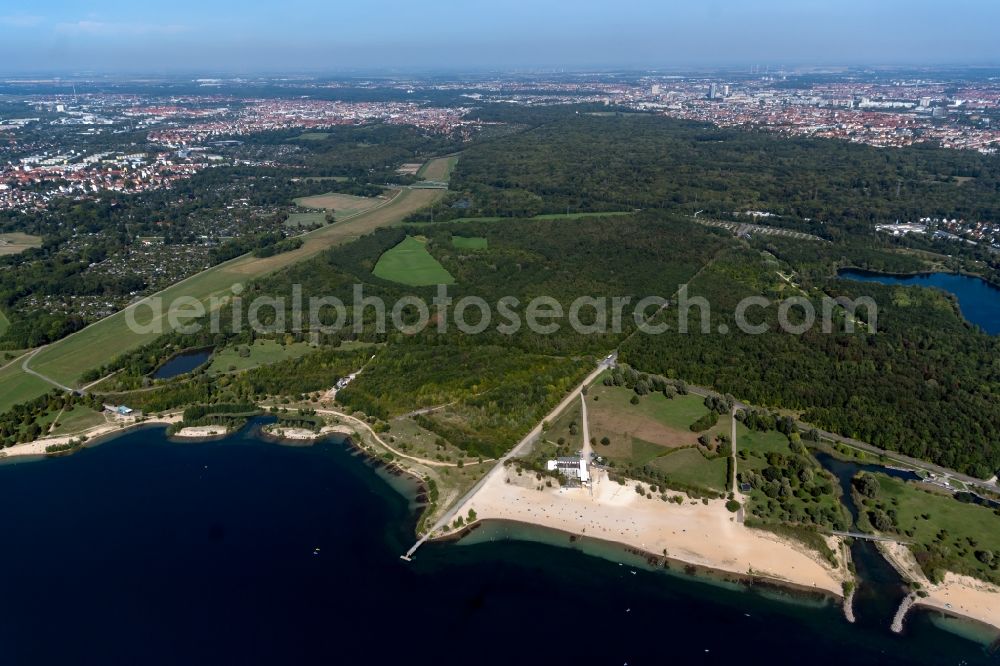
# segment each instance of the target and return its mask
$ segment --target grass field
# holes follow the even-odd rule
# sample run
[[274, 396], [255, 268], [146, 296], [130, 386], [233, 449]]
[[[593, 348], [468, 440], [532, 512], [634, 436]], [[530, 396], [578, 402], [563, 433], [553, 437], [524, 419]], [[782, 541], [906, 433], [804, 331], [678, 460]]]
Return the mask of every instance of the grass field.
[[18, 362], [4, 370], [0, 370], [0, 412], [5, 412], [16, 404], [43, 395], [53, 388], [50, 384], [41, 379], [25, 373], [21, 370], [21, 363]]
[[409, 455], [444, 462], [456, 462], [460, 459], [464, 461], [473, 462], [477, 460], [434, 433], [421, 427], [410, 418], [398, 417], [390, 421], [390, 430], [382, 436], [395, 448]]
[[459, 156], [455, 155], [432, 160], [423, 165], [417, 172], [417, 177], [425, 180], [434, 181], [445, 181], [449, 180], [452, 173], [459, 160]]
[[454, 283], [454, 277], [426, 250], [426, 240], [408, 235], [403, 241], [382, 254], [372, 271], [377, 277], [410, 286], [423, 286]]
[[0, 338], [2, 338], [9, 328], [10, 324], [8, 319], [1, 309], [0, 312]]
[[669, 479], [685, 485], [712, 489], [721, 492], [725, 491], [726, 485], [727, 461], [722, 457], [708, 460], [694, 448], [685, 448], [657, 458], [652, 463], [654, 467], [667, 474]]
[[325, 216], [325, 212], [321, 211], [312, 211], [310, 212], [303, 212], [291, 213], [285, 223], [285, 226], [291, 228], [306, 227], [316, 225], [323, 225], [326, 223]]
[[0, 234], [0, 255], [6, 255], [17, 254], [27, 249], [32, 248], [40, 247], [42, 242], [40, 237], [18, 232], [10, 233]]
[[301, 134], [297, 138], [298, 140], [315, 141], [320, 141], [324, 140], [329, 137], [332, 133], [324, 132], [306, 132]]
[[[610, 457], [635, 458], [628, 450], [633, 447], [632, 438], [660, 446], [664, 455], [670, 449], [697, 445], [699, 433], [692, 432], [689, 426], [708, 412], [701, 397], [692, 395], [676, 396], [672, 399], [665, 398], [662, 394], [656, 393], [642, 397], [637, 405], [629, 403], [634, 394], [631, 390], [621, 387], [607, 387], [599, 384], [592, 387], [588, 396], [588, 410], [591, 435], [599, 441], [604, 437], [609, 437], [611, 444], [597, 446], [599, 454], [607, 451]], [[728, 433], [729, 417], [721, 416], [717, 425], [708, 431], [709, 435]]]
[[[324, 227], [302, 236], [303, 245], [296, 250], [265, 258], [244, 255], [179, 282], [158, 293], [164, 305], [182, 296], [193, 297], [210, 307], [212, 298], [228, 297], [234, 284], [243, 283], [312, 257], [332, 246], [349, 242], [378, 228], [400, 223], [406, 216], [435, 201], [444, 192], [432, 190], [401, 190], [395, 197], [379, 206], [342, 222]], [[144, 300], [47, 347], [32, 360], [31, 368], [68, 385], [74, 385], [84, 372], [107, 364], [120, 354], [151, 341], [168, 328], [167, 317], [170, 308], [165, 305], [161, 311], [151, 312], [149, 308], [150, 298]], [[49, 387], [41, 380], [19, 380], [18, 388], [10, 388], [7, 381], [0, 382], [0, 410], [44, 393]], [[137, 330], [127, 324], [131, 315], [143, 328]], [[14, 401], [5, 406], [3, 395]], [[22, 374], [18, 367], [10, 379]]]
[[484, 237], [472, 237], [452, 236], [452, 243], [454, 247], [462, 249], [477, 250], [484, 250], [488, 249], [488, 239]]
[[1000, 518], [990, 508], [958, 501], [952, 496], [924, 489], [914, 484], [878, 474], [880, 488], [876, 502], [886, 511], [895, 510], [898, 531], [914, 541], [919, 546], [928, 547], [942, 554], [947, 553], [938, 563], [950, 570], [992, 580], [1000, 579], [1000, 574], [975, 556], [978, 551], [987, 551], [1000, 558]]
[[249, 347], [250, 356], [245, 357], [241, 356], [237, 347], [226, 347], [214, 354], [212, 362], [207, 369], [207, 373], [214, 374], [246, 370], [264, 365], [268, 365], [285, 359], [302, 357], [313, 349], [308, 343], [295, 343], [288, 345], [282, 345], [272, 340], [259, 340]]
[[346, 194], [332, 193], [294, 199], [295, 204], [304, 208], [324, 210], [333, 210], [336, 220], [356, 215], [384, 202], [383, 198], [360, 197]]
[[[726, 489], [727, 460], [723, 457], [706, 457], [713, 454], [698, 445], [698, 433], [691, 432], [689, 425], [708, 412], [701, 397], [689, 395], [668, 399], [658, 392], [643, 396], [636, 405], [630, 404], [635, 392], [623, 387], [610, 387], [602, 385], [603, 376], [588, 390], [587, 401], [589, 432], [596, 443], [593, 451], [618, 468], [649, 466], [666, 474], [668, 482], [676, 482], [678, 488], [694, 487], [720, 492]], [[546, 432], [546, 440], [558, 444], [561, 439], [572, 452], [578, 451], [582, 442], [581, 413], [579, 403], [575, 403], [558, 416]], [[720, 416], [718, 424], [706, 432], [711, 437], [730, 432], [729, 416]], [[605, 437], [609, 444], [601, 443]]]
[[783, 434], [775, 430], [764, 432], [752, 431], [748, 429], [741, 423], [737, 423], [737, 448], [740, 454], [738, 465], [738, 469], [761, 469], [766, 467], [766, 453], [775, 452], [788, 455], [791, 451], [788, 438]]
[[58, 425], [51, 432], [52, 435], [64, 435], [75, 434], [93, 427], [105, 424], [107, 421], [104, 415], [82, 405], [78, 405], [63, 413], [57, 420]]

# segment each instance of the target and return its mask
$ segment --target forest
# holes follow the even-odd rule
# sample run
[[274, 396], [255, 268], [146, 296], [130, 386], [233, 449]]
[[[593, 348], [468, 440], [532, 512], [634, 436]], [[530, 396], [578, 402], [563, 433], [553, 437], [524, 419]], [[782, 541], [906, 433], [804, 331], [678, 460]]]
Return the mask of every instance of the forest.
[[[312, 337], [308, 327], [292, 336], [294, 342], [314, 338], [322, 347], [313, 355], [217, 380], [202, 376], [160, 387], [138, 400], [151, 410], [216, 400], [238, 402], [269, 394], [295, 395], [332, 385], [331, 379], [362, 359], [336, 350], [345, 338], [387, 344], [370, 370], [342, 394], [344, 403], [384, 420], [424, 407], [455, 403], [421, 418], [422, 425], [468, 450], [491, 455], [512, 444], [544, 406], [592, 359], [619, 348], [621, 360], [640, 370], [713, 388], [752, 404], [793, 413], [803, 422], [985, 478], [1000, 470], [1000, 367], [998, 341], [966, 324], [953, 301], [941, 292], [838, 281], [835, 271], [845, 265], [892, 272], [915, 272], [935, 265], [989, 271], [992, 259], [982, 249], [958, 248], [950, 258], [929, 242], [876, 236], [871, 223], [920, 215], [945, 215], [992, 220], [1000, 210], [1000, 168], [996, 161], [973, 153], [922, 146], [886, 151], [842, 142], [786, 138], [741, 130], [724, 130], [644, 114], [590, 115], [583, 108], [491, 109], [478, 111], [519, 129], [465, 148], [445, 201], [401, 227], [383, 229], [247, 285], [247, 296], [287, 294], [298, 283], [304, 296], [336, 296], [349, 304], [354, 284], [390, 303], [409, 293], [432, 299], [432, 287], [406, 287], [371, 274], [380, 255], [409, 235], [425, 237], [427, 250], [456, 279], [449, 296], [479, 295], [489, 303], [510, 295], [524, 301], [538, 295], [552, 296], [565, 307], [579, 296], [674, 298], [681, 284], [711, 303], [708, 334], [638, 334], [631, 316], [624, 317], [621, 331], [583, 336], [564, 327], [551, 336], [522, 329], [510, 336], [490, 328], [474, 337], [433, 328], [414, 335], [377, 331], [371, 312], [364, 315], [357, 333], [349, 316], [344, 331]], [[735, 309], [741, 298], [801, 296], [821, 308], [822, 298], [872, 296], [878, 304], [877, 332], [843, 330], [849, 315], [838, 308], [830, 335], [815, 327], [799, 335], [780, 331], [774, 306], [758, 309], [755, 316], [769, 327], [767, 335], [742, 334], [735, 325]], [[383, 126], [306, 142], [289, 135], [259, 136], [245, 150], [308, 143], [295, 153], [321, 171], [367, 181], [337, 162], [352, 145], [385, 138], [396, 158], [433, 147]], [[248, 343], [247, 331], [222, 330], [218, 335], [168, 336], [96, 373], [93, 378], [121, 369], [112, 382], [121, 392], [149, 386], [148, 373], [177, 349]], [[830, 242], [771, 237], [737, 239], [725, 231], [694, 224], [689, 214], [704, 209], [720, 217], [754, 208], [775, 212], [774, 224], [809, 230]], [[53, 260], [44, 248], [10, 261], [19, 268], [0, 274], [0, 295], [15, 293], [36, 276], [53, 275], [51, 288], [72, 281], [73, 269], [45, 270], [40, 262]], [[122, 230], [125, 219], [138, 217], [95, 202], [78, 210], [88, 224]], [[277, 178], [255, 196], [282, 202], [314, 185]], [[622, 215], [523, 219], [533, 214], [637, 210]], [[83, 322], [49, 322], [53, 335]], [[480, 248], [452, 241], [457, 237], [484, 239]], [[957, 187], [951, 177], [973, 178]], [[697, 309], [689, 323], [698, 331]], [[677, 316], [670, 306], [659, 317]]]
[[[888, 150], [843, 141], [784, 137], [740, 129], [726, 129], [648, 114], [626, 113], [599, 116], [573, 112], [537, 117], [525, 114], [534, 124], [530, 130], [472, 146], [465, 151], [452, 180], [453, 198], [434, 211], [435, 219], [477, 216], [520, 217], [546, 213], [659, 208], [731, 218], [733, 212], [760, 210], [775, 214], [769, 223], [791, 226], [832, 239], [844, 238], [851, 230], [868, 230], [873, 223], [933, 216], [1000, 222], [1000, 162], [972, 151], [949, 150], [923, 144]], [[972, 179], [960, 184], [952, 179], [956, 176]], [[456, 202], [465, 200], [469, 207], [454, 207]]]
[[[690, 283], [690, 294], [706, 298], [711, 305], [709, 334], [682, 334], [673, 330], [657, 336], [637, 334], [621, 346], [621, 359], [637, 367], [724, 391], [752, 404], [794, 410], [806, 423], [987, 479], [1000, 469], [1000, 414], [995, 407], [1000, 396], [1000, 341], [965, 324], [952, 301], [940, 291], [855, 283], [830, 276], [800, 285], [819, 313], [821, 296], [872, 297], [878, 305], [877, 332], [873, 334], [862, 326], [846, 333], [841, 319], [828, 334], [818, 325], [799, 335], [782, 331], [774, 307], [760, 309], [754, 323], [767, 323], [768, 333], [756, 335], [739, 331], [734, 318], [735, 305], [744, 297], [762, 295], [772, 300], [781, 296], [786, 285], [775, 272], [795, 270], [795, 264], [779, 264], [773, 256], [746, 246], [725, 251]], [[690, 331], [699, 331], [699, 310], [691, 311]], [[828, 246], [828, 263], [839, 257], [840, 248]], [[727, 325], [731, 332], [724, 335], [717, 332], [720, 325]]]

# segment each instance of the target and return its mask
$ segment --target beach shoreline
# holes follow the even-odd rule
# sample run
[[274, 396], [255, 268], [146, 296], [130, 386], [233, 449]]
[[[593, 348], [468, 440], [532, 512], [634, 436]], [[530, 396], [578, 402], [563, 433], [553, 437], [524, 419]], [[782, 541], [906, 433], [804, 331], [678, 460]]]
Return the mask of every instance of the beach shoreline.
[[193, 426], [185, 427], [176, 432], [169, 435], [169, 438], [173, 440], [190, 440], [207, 441], [220, 439], [232, 434], [232, 430], [228, 426], [222, 425], [207, 425], [203, 426]]
[[[704, 501], [687, 498], [680, 504], [640, 496], [631, 485], [621, 485], [600, 474], [593, 489], [549, 487], [539, 484], [531, 472], [520, 474], [509, 466], [494, 476], [459, 509], [458, 516], [472, 515], [474, 521], [501, 519], [553, 529], [573, 535], [615, 543], [656, 558], [672, 560], [678, 563], [769, 582], [795, 589], [819, 592], [843, 600], [845, 583], [853, 579], [845, 561], [835, 568], [803, 544], [793, 543], [769, 532], [744, 526], [721, 500]], [[449, 530], [440, 536], [449, 537], [461, 531], [464, 525]]]
[[[155, 417], [147, 417], [140, 420], [112, 422], [94, 427], [74, 434], [54, 437], [45, 437], [32, 441], [0, 449], [0, 461], [18, 458], [41, 458], [64, 454], [101, 443], [107, 439], [146, 426], [171, 425], [182, 420], [182, 414], [178, 412]], [[45, 449], [51, 446], [65, 446], [75, 441], [79, 443], [77, 447], [57, 452], [50, 452]], [[87, 437], [86, 441], [80, 441], [80, 437]]]
[[[537, 529], [566, 538], [566, 543], [556, 546], [574, 548], [576, 544], [593, 544], [610, 551], [618, 551], [626, 556], [642, 558], [643, 564], [637, 565], [647, 571], [666, 573], [699, 579], [707, 584], [726, 584], [737, 585], [750, 592], [755, 587], [790, 595], [799, 600], [830, 602], [843, 605], [844, 596], [833, 591], [806, 586], [756, 573], [741, 573], [690, 562], [673, 557], [642, 550], [617, 541], [569, 532], [561, 529], [507, 518], [479, 519], [459, 530], [431, 539], [434, 543], [458, 543], [477, 530], [492, 524]], [[629, 564], [617, 558], [600, 555], [594, 555], [620, 564]], [[592, 555], [587, 549], [580, 549], [584, 553]], [[513, 536], [508, 538], [516, 540], [521, 537]]]
[[942, 583], [933, 583], [924, 575], [911, 551], [903, 544], [891, 542], [880, 542], [877, 547], [892, 567], [908, 582], [915, 592], [912, 606], [933, 610], [943, 614], [984, 625], [996, 632], [1000, 639], [1000, 587], [968, 576], [947, 572]]

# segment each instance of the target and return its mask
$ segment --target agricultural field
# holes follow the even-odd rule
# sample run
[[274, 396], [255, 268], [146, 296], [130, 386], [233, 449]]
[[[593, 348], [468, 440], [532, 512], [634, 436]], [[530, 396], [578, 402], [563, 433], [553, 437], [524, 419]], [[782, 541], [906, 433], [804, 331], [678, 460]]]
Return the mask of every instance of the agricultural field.
[[1000, 583], [1000, 519], [996, 511], [987, 507], [960, 501], [939, 489], [924, 486], [876, 473], [878, 484], [874, 497], [860, 496], [865, 504], [860, 522], [866, 527], [871, 527], [876, 513], [883, 513], [892, 525], [891, 529], [879, 531], [894, 532], [913, 541], [912, 549], [925, 574], [932, 580], [937, 580], [944, 569]]
[[476, 250], [484, 250], [488, 249], [488, 239], [484, 237], [474, 237], [452, 236], [452, 245], [457, 248], [461, 249]]
[[250, 345], [238, 345], [234, 347], [225, 347], [214, 354], [207, 370], [208, 374], [219, 374], [229, 372], [238, 372], [278, 362], [286, 359], [302, 357], [314, 349], [307, 343], [295, 343], [287, 345], [283, 345], [273, 340], [261, 339]]
[[0, 255], [7, 255], [18, 254], [28, 249], [40, 247], [42, 243], [42, 238], [40, 237], [18, 232], [0, 234]]
[[309, 209], [333, 211], [336, 219], [343, 219], [357, 215], [378, 205], [385, 202], [386, 198], [380, 196], [372, 198], [336, 193], [328, 193], [321, 195], [297, 198], [293, 201], [298, 206]]
[[426, 239], [422, 237], [407, 236], [403, 241], [382, 254], [372, 271], [374, 275], [383, 279], [410, 286], [425, 286], [443, 284], [454, 284], [454, 278], [426, 249]]

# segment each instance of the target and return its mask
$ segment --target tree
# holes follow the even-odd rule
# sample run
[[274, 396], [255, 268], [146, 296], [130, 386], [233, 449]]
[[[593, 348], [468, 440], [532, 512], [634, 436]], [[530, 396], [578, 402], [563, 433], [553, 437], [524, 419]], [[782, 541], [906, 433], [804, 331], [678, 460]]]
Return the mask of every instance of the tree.
[[862, 473], [857, 476], [854, 481], [855, 487], [862, 496], [869, 498], [874, 498], [878, 495], [880, 488], [880, 484], [877, 478], [873, 474], [867, 473]]

